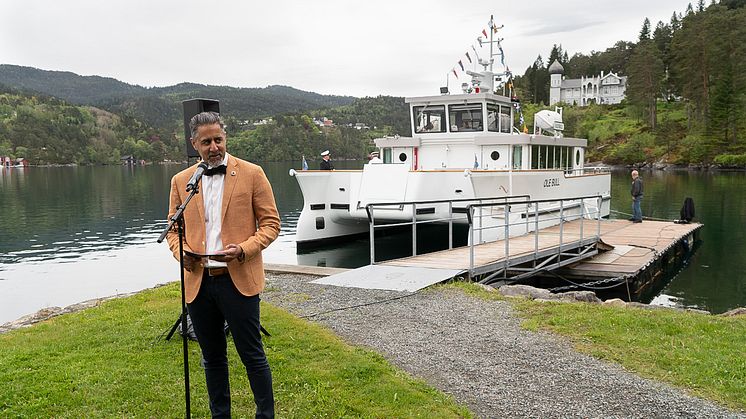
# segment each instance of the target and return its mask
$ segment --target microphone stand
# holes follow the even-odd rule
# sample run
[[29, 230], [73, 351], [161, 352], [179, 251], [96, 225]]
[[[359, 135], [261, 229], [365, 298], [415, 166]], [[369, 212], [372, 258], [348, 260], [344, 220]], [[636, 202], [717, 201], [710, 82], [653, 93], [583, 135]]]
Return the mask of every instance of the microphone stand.
[[183, 250], [184, 232], [184, 220], [183, 213], [186, 207], [194, 195], [199, 193], [199, 181], [202, 177], [198, 177], [195, 182], [194, 186], [185, 200], [177, 209], [173, 216], [170, 218], [167, 226], [163, 231], [157, 241], [160, 244], [175, 224], [177, 225], [179, 241], [179, 253], [180, 271], [181, 299], [182, 309], [181, 316], [183, 352], [184, 373], [185, 387], [185, 402], [186, 418], [190, 418], [190, 392], [189, 375], [188, 352], [187, 321], [187, 311], [185, 297], [185, 285], [184, 262]]

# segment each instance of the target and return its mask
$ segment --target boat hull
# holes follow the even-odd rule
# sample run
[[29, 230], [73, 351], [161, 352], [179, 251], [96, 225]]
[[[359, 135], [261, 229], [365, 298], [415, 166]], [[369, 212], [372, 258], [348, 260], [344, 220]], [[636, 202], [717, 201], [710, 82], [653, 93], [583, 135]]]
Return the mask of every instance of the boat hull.
[[[600, 212], [597, 208], [597, 200], [586, 200], [583, 205], [584, 215], [580, 211], [580, 206], [567, 201], [563, 216], [609, 216], [610, 174], [551, 170], [501, 171], [463, 170], [413, 171], [402, 165], [384, 164], [366, 164], [363, 170], [335, 171], [290, 171], [296, 177], [304, 198], [304, 206], [297, 224], [296, 241], [300, 247], [340, 240], [370, 232], [369, 214], [366, 210], [367, 204], [393, 203], [525, 196], [525, 200], [546, 200], [598, 195], [603, 197]], [[417, 220], [437, 220], [453, 216], [456, 223], [466, 223], [466, 216], [463, 212], [453, 215], [453, 208], [464, 208], [472, 202], [458, 202], [451, 203], [423, 203], [416, 206], [408, 205], [374, 206], [371, 214], [377, 224], [412, 221], [415, 211]], [[525, 208], [517, 207], [509, 209], [509, 223], [517, 226], [509, 231], [511, 235], [526, 231], [527, 226], [517, 227], [521, 223], [514, 217], [522, 217], [524, 224], [533, 218], [533, 214], [525, 215]], [[560, 211], [558, 202], [541, 206], [540, 228], [551, 224]], [[499, 217], [492, 217], [490, 223], [499, 223]]]

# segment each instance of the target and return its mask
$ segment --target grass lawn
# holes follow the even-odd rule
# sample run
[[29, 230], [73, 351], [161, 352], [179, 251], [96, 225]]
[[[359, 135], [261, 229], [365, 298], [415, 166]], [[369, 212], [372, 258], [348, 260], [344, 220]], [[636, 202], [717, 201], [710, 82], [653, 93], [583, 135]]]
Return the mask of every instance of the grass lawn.
[[[178, 317], [180, 300], [178, 284], [172, 284], [126, 298], [111, 300], [98, 307], [58, 317], [31, 327], [0, 335], [0, 417], [45, 417], [68, 418], [93, 417], [184, 417], [184, 386], [180, 336], [168, 342], [158, 339]], [[436, 418], [471, 417], [470, 412], [447, 396], [392, 366], [380, 356], [369, 350], [348, 345], [324, 328], [296, 317], [282, 310], [262, 303], [262, 323], [274, 336], [265, 339], [265, 346], [273, 372], [277, 417], [381, 417], [421, 417]], [[247, 378], [231, 342], [229, 349], [233, 411], [235, 417], [253, 417], [253, 402]], [[210, 417], [198, 345], [191, 341], [189, 346], [192, 413], [194, 417]]]
[[513, 304], [525, 318], [524, 327], [533, 330], [543, 329], [569, 337], [577, 350], [596, 357], [615, 362], [642, 376], [666, 382], [688, 390], [695, 395], [717, 401], [733, 408], [746, 410], [746, 318], [742, 316], [728, 318], [674, 310], [608, 307], [595, 304], [579, 303], [541, 303], [525, 300], [512, 300]]
[[524, 320], [522, 326], [532, 331], [543, 330], [568, 337], [578, 351], [619, 364], [641, 376], [672, 384], [700, 397], [716, 401], [732, 408], [746, 411], [746, 316], [723, 317], [677, 310], [603, 306], [598, 304], [557, 302], [538, 302], [522, 298], [507, 298], [496, 292], [488, 292], [476, 285], [464, 282], [454, 282], [445, 286], [456, 288], [477, 298], [510, 302]]

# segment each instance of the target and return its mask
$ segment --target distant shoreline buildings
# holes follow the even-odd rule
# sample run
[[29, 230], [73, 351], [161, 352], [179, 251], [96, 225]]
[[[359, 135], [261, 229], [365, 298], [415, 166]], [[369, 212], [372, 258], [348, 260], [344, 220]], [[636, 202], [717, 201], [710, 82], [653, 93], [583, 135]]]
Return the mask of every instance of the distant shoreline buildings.
[[587, 77], [582, 77], [578, 79], [564, 79], [561, 75], [565, 72], [563, 67], [556, 59], [548, 69], [550, 76], [550, 88], [549, 105], [561, 103], [573, 105], [586, 106], [592, 103], [601, 104], [618, 104], [624, 99], [627, 82], [627, 77], [618, 75], [612, 72], [606, 74], [602, 71], [599, 76]]

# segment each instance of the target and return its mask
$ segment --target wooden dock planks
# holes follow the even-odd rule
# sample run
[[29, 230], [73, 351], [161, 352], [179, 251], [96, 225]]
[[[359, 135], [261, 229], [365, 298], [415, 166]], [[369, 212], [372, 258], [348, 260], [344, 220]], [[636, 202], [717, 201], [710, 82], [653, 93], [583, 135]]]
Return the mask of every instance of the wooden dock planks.
[[[660, 221], [645, 221], [641, 223], [634, 223], [624, 220], [602, 220], [600, 224], [601, 241], [616, 248], [612, 251], [603, 253], [563, 269], [574, 274], [592, 277], [609, 277], [638, 272], [678, 241], [700, 228], [702, 224], [678, 224]], [[383, 262], [383, 265], [469, 270], [469, 246]], [[474, 267], [498, 263], [505, 259], [505, 242], [501, 240], [475, 246]], [[529, 233], [528, 235], [509, 238], [509, 257], [514, 258], [532, 254], [535, 250], [535, 234]], [[560, 225], [539, 230], [539, 250], [547, 250], [558, 247], [560, 236]], [[581, 221], [575, 220], [562, 224], [562, 243], [580, 239]], [[596, 234], [598, 223], [593, 220], [583, 220], [583, 238], [588, 238]]]
[[581, 276], [598, 276], [605, 277], [636, 273], [652, 262], [675, 244], [703, 226], [697, 223], [685, 224], [678, 224], [662, 221], [645, 221], [641, 223], [634, 223], [622, 220], [610, 220], [602, 223], [602, 241], [617, 248], [630, 247], [631, 249], [612, 261], [599, 263], [593, 258], [565, 269], [568, 273]]

